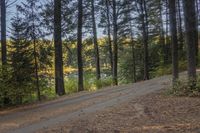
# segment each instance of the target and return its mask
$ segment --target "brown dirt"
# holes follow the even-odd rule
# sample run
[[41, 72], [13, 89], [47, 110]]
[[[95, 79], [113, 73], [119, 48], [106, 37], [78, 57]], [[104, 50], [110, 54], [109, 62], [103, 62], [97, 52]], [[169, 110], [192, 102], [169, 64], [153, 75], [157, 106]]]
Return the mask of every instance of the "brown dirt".
[[65, 124], [54, 126], [56, 127], [41, 130], [39, 133], [200, 133], [200, 99], [196, 98], [178, 97], [166, 96], [159, 92], [159, 93], [148, 94], [148, 95], [132, 100], [125, 104], [114, 107], [107, 108], [106, 110], [88, 115], [80, 119], [74, 120], [70, 122], [66, 122]]

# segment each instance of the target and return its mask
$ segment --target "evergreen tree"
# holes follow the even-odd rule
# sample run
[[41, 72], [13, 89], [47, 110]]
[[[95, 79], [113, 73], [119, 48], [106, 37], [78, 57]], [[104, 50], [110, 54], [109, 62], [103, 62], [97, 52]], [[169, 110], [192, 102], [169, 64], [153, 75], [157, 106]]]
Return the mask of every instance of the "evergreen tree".
[[141, 26], [142, 33], [142, 37], [144, 50], [144, 80], [148, 80], [149, 78], [149, 51], [148, 49], [149, 45], [148, 47], [149, 43], [149, 16], [150, 12], [147, 11], [147, 1], [145, 0], [139, 0], [138, 3], [138, 8], [139, 16], [140, 16], [139, 18]]
[[40, 25], [40, 18], [39, 11], [41, 8], [39, 1], [40, 0], [25, 0], [27, 1], [23, 3], [17, 7], [18, 10], [23, 16], [25, 23], [27, 23], [27, 28], [25, 32], [26, 32], [26, 37], [33, 46], [34, 63], [35, 77], [35, 87], [37, 92], [38, 98], [39, 101], [41, 99], [40, 96], [39, 75], [38, 58], [38, 46], [39, 38], [43, 37], [42, 36], [42, 31]]
[[15, 90], [11, 90], [14, 95], [16, 99], [14, 100], [18, 103], [16, 104], [21, 104], [24, 97], [33, 92], [34, 76], [34, 67], [33, 60], [34, 58], [32, 50], [33, 51], [31, 44], [29, 40], [26, 36], [26, 32], [28, 25], [28, 24], [22, 21], [23, 19], [18, 17], [18, 15], [12, 19], [12, 23], [11, 24], [12, 28], [11, 45], [11, 50], [9, 53], [11, 58], [12, 76], [11, 80], [12, 82], [11, 84], [13, 85]]
[[[130, 53], [126, 52], [130, 55], [131, 61], [129, 60], [126, 61], [126, 64], [130, 64], [130, 67], [124, 71], [129, 75], [131, 82], [136, 82], [136, 63], [135, 48], [134, 31], [133, 29], [135, 28], [133, 24], [133, 17], [132, 13], [133, 13], [134, 6], [132, 1], [124, 1], [123, 5], [122, 14], [120, 25], [119, 34], [122, 40], [122, 44], [125, 39], [126, 39], [130, 40], [127, 42], [130, 47], [126, 48], [128, 49], [123, 49], [122, 52], [122, 54], [124, 50], [130, 51]], [[133, 74], [130, 74], [131, 73]]]
[[[61, 0], [61, 25], [62, 31], [61, 29], [62, 34], [62, 38], [68, 40], [75, 40], [76, 38], [77, 21], [76, 14], [77, 10], [76, 6], [77, 2], [73, 0]], [[42, 6], [42, 10], [40, 14], [41, 16], [41, 21], [42, 25], [41, 26], [45, 28], [45, 35], [49, 36], [49, 35], [53, 34], [54, 30], [54, 14], [51, 13], [54, 12], [54, 3], [53, 1], [49, 1]]]

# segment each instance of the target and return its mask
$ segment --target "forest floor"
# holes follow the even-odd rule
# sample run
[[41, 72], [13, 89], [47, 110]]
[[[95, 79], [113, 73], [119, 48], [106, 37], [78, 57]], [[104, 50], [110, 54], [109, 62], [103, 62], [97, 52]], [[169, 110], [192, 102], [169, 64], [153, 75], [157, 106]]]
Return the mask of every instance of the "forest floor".
[[[38, 104], [25, 106], [12, 109], [8, 109], [0, 112], [0, 133], [30, 133], [34, 132], [39, 133], [98, 133], [106, 132], [117, 133], [169, 133], [200, 133], [200, 102], [199, 98], [176, 97], [164, 95], [165, 89], [171, 86], [170, 76], [162, 76], [164, 77], [156, 78], [151, 80], [133, 84], [115, 87], [111, 87], [100, 90], [96, 92], [83, 92], [69, 96], [65, 96], [53, 101], [46, 102]], [[181, 76], [185, 76], [184, 72]]]
[[66, 122], [58, 126], [52, 128], [48, 128], [44, 130], [38, 131], [38, 133], [200, 133], [200, 98], [175, 97], [171, 97], [164, 95], [161, 93], [153, 93], [141, 97], [124, 104], [122, 104], [116, 107], [106, 109], [100, 112], [87, 115], [83, 118], [74, 120], [70, 122]]

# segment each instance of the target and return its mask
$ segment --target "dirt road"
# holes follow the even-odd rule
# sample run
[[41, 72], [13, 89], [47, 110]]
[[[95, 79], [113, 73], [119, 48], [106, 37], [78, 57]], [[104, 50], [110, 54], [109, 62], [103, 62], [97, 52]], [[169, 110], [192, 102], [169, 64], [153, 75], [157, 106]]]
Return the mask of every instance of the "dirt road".
[[143, 82], [139, 82], [139, 83], [121, 86], [116, 87], [112, 87], [103, 89], [96, 92], [84, 92], [72, 95], [73, 96], [66, 96], [53, 101], [48, 102], [39, 104], [31, 105], [14, 109], [2, 111], [0, 113], [0, 133], [29, 133], [36, 132], [40, 130], [55, 126], [64, 123], [69, 122], [75, 119], [79, 119], [84, 117], [98, 112], [108, 108], [112, 108], [120, 105], [134, 99], [147, 94], [158, 91], [170, 86], [171, 84], [170, 80], [170, 76], [164, 76], [162, 77]]

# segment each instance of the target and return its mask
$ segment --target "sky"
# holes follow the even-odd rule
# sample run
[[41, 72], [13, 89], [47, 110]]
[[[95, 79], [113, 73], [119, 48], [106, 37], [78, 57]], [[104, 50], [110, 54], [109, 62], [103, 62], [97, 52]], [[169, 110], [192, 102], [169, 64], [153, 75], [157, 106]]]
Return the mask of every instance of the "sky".
[[21, 3], [23, 0], [18, 0], [16, 3], [11, 6], [9, 6], [7, 10], [8, 18], [9, 20], [7, 21], [9, 21], [11, 17], [15, 14], [16, 10], [16, 5]]
[[[7, 11], [7, 30], [9, 31], [11, 19], [15, 14], [16, 12], [16, 5], [21, 3], [23, 0], [19, 0], [11, 6], [8, 7], [6, 11]], [[11, 1], [11, 0], [10, 1], [12, 2], [13, 1], [15, 0], [13, 0]], [[9, 37], [9, 33], [7, 33], [8, 35]], [[9, 4], [11, 2], [7, 3]]]

